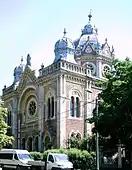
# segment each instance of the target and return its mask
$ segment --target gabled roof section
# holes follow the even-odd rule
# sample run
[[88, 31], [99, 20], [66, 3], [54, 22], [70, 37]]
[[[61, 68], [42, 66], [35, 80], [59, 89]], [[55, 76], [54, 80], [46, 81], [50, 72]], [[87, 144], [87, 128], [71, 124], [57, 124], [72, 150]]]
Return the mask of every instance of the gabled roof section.
[[36, 76], [35, 75], [35, 71], [30, 69], [32, 68], [31, 67], [27, 65], [26, 65], [25, 69], [23, 73], [20, 81], [17, 87], [16, 86], [16, 91], [19, 95], [25, 87], [29, 85], [33, 85], [37, 87], [38, 85], [38, 81]]
[[111, 53], [110, 46], [108, 44], [107, 39], [105, 39], [105, 43], [103, 44], [102, 45], [102, 55], [106, 56], [111, 57]]

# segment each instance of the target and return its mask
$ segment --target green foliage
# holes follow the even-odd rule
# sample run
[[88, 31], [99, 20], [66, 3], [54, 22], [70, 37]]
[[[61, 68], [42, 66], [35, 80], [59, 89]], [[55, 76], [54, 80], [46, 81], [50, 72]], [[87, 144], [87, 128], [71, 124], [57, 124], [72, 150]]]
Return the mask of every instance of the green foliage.
[[87, 136], [83, 138], [78, 138], [75, 136], [71, 137], [68, 139], [68, 144], [70, 148], [76, 148], [82, 150], [88, 150], [90, 152], [91, 151], [95, 151], [95, 136]]
[[4, 146], [9, 145], [11, 145], [13, 140], [13, 137], [7, 135], [7, 130], [8, 126], [6, 122], [5, 121], [5, 120], [7, 116], [7, 112], [6, 108], [4, 108], [2, 103], [0, 100], [0, 148], [1, 150]]
[[43, 158], [41, 153], [39, 152], [30, 152], [31, 156], [34, 160], [42, 160]]
[[[95, 157], [95, 153], [93, 152], [89, 153], [88, 151], [84, 150], [83, 151], [75, 148], [70, 148], [72, 149], [56, 149], [48, 150], [43, 153], [42, 152], [40, 157], [42, 158], [43, 156], [43, 161], [46, 161], [48, 153], [64, 153], [68, 155], [70, 161], [72, 162], [75, 169], [83, 169], [81, 170], [90, 169], [95, 169], [95, 163], [96, 165]], [[33, 155], [37, 154], [39, 155], [41, 153], [31, 152], [31, 156], [35, 157], [37, 157]]]
[[111, 140], [109, 143], [113, 142], [113, 145], [117, 146], [117, 144], [120, 140], [122, 144], [123, 144], [131, 149], [132, 149], [131, 143], [132, 141], [132, 111], [132, 63], [128, 58], [124, 61], [114, 60], [113, 63], [113, 70], [109, 73], [106, 75], [107, 81], [104, 82], [105, 86], [104, 90], [102, 92], [99, 96], [100, 97], [102, 102], [100, 103], [99, 104], [99, 117], [95, 116], [91, 119], [88, 121], [91, 123], [95, 123], [95, 127], [93, 128], [93, 132], [94, 132], [98, 131], [102, 137], [107, 137], [107, 142]]

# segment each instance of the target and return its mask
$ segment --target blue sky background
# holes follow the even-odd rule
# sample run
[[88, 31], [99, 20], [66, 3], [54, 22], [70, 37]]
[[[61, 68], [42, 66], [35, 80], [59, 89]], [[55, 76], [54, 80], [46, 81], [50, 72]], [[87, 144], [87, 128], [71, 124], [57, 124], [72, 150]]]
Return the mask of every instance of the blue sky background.
[[63, 36], [63, 30], [65, 26], [67, 30], [67, 36], [74, 40], [81, 35], [81, 30], [88, 22], [88, 15], [91, 8], [92, 10], [92, 23], [98, 28], [99, 38], [99, 43], [104, 43], [105, 38], [107, 38], [110, 45], [114, 45], [115, 50], [117, 58], [123, 59], [127, 56], [132, 57], [132, 51], [131, 53], [132, 45], [132, 9], [131, 11], [132, 1], [130, 0], [93, 0], [82, 0], [80, 1], [74, 0], [11, 0], [0, 0], [0, 60], [1, 58], [0, 67], [0, 89], [2, 89], [5, 84], [8, 86], [12, 84], [13, 80], [13, 71], [15, 67], [20, 64], [21, 56], [23, 56], [25, 61], [28, 53], [30, 53], [32, 60], [32, 66], [37, 72], [42, 62], [46, 66], [52, 63], [54, 59], [54, 45], [57, 40]]

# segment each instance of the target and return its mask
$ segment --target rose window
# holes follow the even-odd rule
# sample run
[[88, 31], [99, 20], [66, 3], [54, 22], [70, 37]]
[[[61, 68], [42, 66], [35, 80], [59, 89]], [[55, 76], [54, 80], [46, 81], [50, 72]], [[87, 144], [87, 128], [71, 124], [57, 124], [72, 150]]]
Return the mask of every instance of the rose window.
[[88, 67], [91, 71], [92, 73], [94, 69], [94, 67], [90, 64], [87, 65]]
[[29, 114], [32, 116], [35, 114], [37, 106], [36, 108], [36, 102], [35, 101], [31, 101], [29, 104], [28, 109]]
[[104, 75], [110, 71], [110, 67], [105, 65], [103, 68], [103, 73]]
[[87, 69], [91, 70], [91, 74], [94, 75], [96, 72], [96, 65], [94, 63], [88, 62], [86, 62], [82, 65], [85, 66]]
[[87, 64], [87, 66], [91, 71], [92, 76], [95, 72], [95, 69], [94, 65], [90, 64]]

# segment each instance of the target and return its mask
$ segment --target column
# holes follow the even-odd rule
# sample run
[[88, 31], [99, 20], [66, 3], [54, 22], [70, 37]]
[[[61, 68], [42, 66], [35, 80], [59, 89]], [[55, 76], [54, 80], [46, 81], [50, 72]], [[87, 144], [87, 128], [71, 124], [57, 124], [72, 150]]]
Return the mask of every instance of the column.
[[97, 71], [96, 76], [100, 78], [102, 78], [102, 64], [101, 60], [97, 60], [96, 63], [97, 67]]
[[57, 132], [56, 136], [57, 140], [57, 146], [59, 149], [60, 145], [60, 114], [59, 116], [60, 110], [60, 104], [59, 106], [60, 100], [59, 102], [60, 98], [59, 96], [60, 94], [59, 90], [60, 86], [59, 87], [60, 83], [60, 78], [58, 74], [57, 77]]

